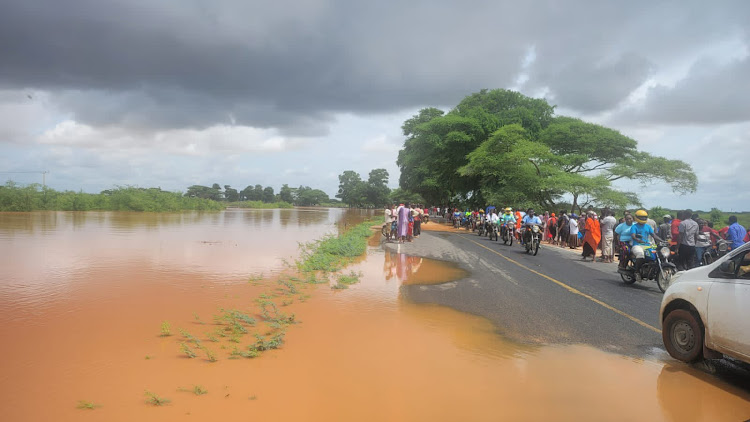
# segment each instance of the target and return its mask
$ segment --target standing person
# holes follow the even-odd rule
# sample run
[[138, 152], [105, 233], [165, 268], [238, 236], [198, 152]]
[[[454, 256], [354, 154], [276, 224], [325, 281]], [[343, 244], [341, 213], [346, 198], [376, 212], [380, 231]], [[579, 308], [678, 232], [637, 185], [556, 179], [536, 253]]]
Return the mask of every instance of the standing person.
[[408, 233], [409, 219], [409, 210], [408, 205], [400, 204], [397, 210], [398, 226], [397, 234], [399, 239], [399, 243], [404, 243], [405, 240]]
[[586, 220], [585, 221], [585, 235], [583, 239], [583, 243], [582, 260], [585, 261], [588, 256], [592, 255], [592, 263], [596, 260], [595, 256], [601, 240], [601, 230], [599, 221], [596, 218], [596, 214], [592, 211], [588, 211]]
[[667, 241], [671, 241], [671, 216], [668, 214], [663, 216], [663, 223], [659, 225], [657, 232], [659, 236]]
[[414, 209], [412, 215], [413, 215], [414, 223], [414, 238], [418, 237], [421, 233], [421, 226], [422, 214], [423, 212], [419, 204], [417, 204]]
[[383, 230], [386, 236], [386, 240], [389, 241], [393, 235], [391, 232], [391, 230], [393, 219], [393, 212], [390, 206], [386, 204], [384, 211], [384, 219]]
[[604, 217], [600, 223], [602, 235], [602, 261], [612, 263], [614, 254], [613, 248], [614, 234], [614, 229], [617, 224], [617, 221], [613, 215], [612, 211], [606, 208], [603, 213]]
[[687, 210], [683, 212], [683, 219], [678, 226], [679, 238], [679, 248], [677, 264], [678, 270], [688, 270], [694, 267], [695, 251], [695, 238], [699, 229], [697, 222], [692, 219], [693, 215], [691, 210]]
[[547, 226], [548, 233], [548, 237], [547, 239], [548, 243], [554, 244], [556, 240], [558, 229], [558, 220], [554, 212], [550, 214]]
[[711, 233], [708, 229], [706, 221], [702, 219], [698, 219], [697, 222], [699, 226], [699, 229], [696, 235], [695, 241], [696, 259], [697, 266], [701, 266], [703, 263], [703, 256], [706, 251], [712, 247]]
[[658, 227], [656, 221], [649, 217], [647, 220], [647, 224], [651, 227], [654, 233], [658, 235], [658, 231], [657, 233]]
[[747, 230], [741, 225], [737, 221], [737, 217], [733, 215], [729, 217], [729, 228], [727, 232], [726, 239], [729, 242], [732, 249], [735, 249], [741, 246], [745, 243], [744, 239], [747, 234]]
[[568, 215], [563, 209], [560, 213], [560, 217], [558, 221], [558, 229], [559, 245], [563, 248], [567, 245], [569, 237], [570, 232], [569, 219]]
[[632, 243], [632, 234], [633, 218], [631, 214], [626, 214], [624, 218], [624, 222], [619, 224], [614, 231], [618, 236], [620, 248], [619, 263], [619, 268], [626, 268], [629, 260], [630, 250]]
[[569, 219], [569, 233], [568, 244], [571, 249], [576, 249], [578, 245], [578, 231], [579, 233], [578, 224], [578, 217], [575, 213], [571, 213]]

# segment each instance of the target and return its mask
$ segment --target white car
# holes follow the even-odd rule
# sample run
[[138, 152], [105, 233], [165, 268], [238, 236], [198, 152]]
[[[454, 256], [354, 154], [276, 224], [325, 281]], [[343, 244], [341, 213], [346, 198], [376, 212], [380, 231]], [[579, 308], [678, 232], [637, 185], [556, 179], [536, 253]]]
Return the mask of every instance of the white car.
[[669, 354], [676, 359], [686, 362], [692, 362], [704, 359], [720, 358], [723, 354], [745, 362], [750, 363], [750, 242], [724, 256], [712, 264], [676, 274], [663, 297], [660, 312], [663, 342]]

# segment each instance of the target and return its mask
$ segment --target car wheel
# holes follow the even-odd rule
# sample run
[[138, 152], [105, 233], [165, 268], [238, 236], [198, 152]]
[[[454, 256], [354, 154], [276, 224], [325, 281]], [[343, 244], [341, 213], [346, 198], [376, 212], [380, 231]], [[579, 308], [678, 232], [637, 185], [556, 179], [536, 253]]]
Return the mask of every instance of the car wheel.
[[682, 309], [676, 309], [668, 314], [663, 323], [662, 336], [664, 344], [669, 354], [674, 358], [681, 361], [689, 363], [702, 359], [703, 341], [703, 332], [695, 316], [689, 311]]

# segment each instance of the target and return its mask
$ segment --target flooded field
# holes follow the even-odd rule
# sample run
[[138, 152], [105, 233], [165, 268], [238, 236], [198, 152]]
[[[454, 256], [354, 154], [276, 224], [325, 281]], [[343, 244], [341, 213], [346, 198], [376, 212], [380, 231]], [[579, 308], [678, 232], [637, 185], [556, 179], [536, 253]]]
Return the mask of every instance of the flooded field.
[[[602, 421], [695, 421], [745, 420], [750, 418], [749, 395], [683, 365], [617, 356], [584, 346], [543, 347], [505, 341], [488, 321], [441, 306], [411, 304], [399, 294], [403, 285], [446, 283], [466, 275], [452, 264], [383, 251], [374, 237], [366, 256], [343, 272], [360, 274], [358, 283], [337, 291], [324, 284], [284, 285], [290, 278], [286, 265], [298, 255], [298, 242], [307, 242], [366, 219], [367, 211], [296, 209], [292, 210], [231, 210], [215, 214], [39, 213], [24, 214], [0, 213], [0, 250], [3, 256], [0, 277], [0, 334], [4, 344], [0, 351], [0, 411], [6, 421], [163, 421], [167, 420], [398, 421], [405, 420], [470, 421]], [[295, 318], [286, 328], [283, 344], [251, 359], [231, 354], [254, 340], [252, 331], [268, 340], [276, 328], [244, 325], [250, 333], [216, 337], [227, 325], [226, 315], [234, 310], [260, 321], [262, 304], [272, 301], [275, 315]], [[169, 401], [158, 407], [147, 403], [146, 391]], [[95, 409], [77, 408], [82, 400]], [[197, 355], [190, 359], [181, 344]]]

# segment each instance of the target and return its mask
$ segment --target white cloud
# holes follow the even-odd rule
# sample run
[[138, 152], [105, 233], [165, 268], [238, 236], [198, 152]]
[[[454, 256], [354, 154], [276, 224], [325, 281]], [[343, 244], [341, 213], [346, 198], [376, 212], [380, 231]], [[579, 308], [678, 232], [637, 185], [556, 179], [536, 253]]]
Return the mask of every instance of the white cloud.
[[395, 154], [399, 151], [402, 145], [402, 142], [391, 139], [384, 134], [380, 134], [365, 141], [362, 145], [360, 149], [364, 152]]

